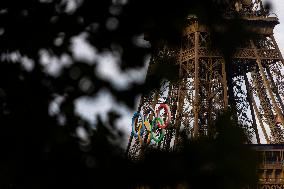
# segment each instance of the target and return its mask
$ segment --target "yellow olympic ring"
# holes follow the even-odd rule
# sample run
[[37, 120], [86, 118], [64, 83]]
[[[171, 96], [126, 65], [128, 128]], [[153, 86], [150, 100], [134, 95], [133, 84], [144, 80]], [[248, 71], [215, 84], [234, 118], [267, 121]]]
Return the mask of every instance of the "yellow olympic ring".
[[[148, 131], [148, 136], [146, 144], [148, 145], [150, 143], [151, 139], [151, 133], [150, 135], [151, 130], [149, 129], [151, 129], [150, 124], [147, 120], [146, 122], [145, 120], [144, 125], [145, 126], [147, 131]], [[139, 125], [138, 133], [138, 137], [141, 145], [145, 145], [143, 139], [141, 135], [141, 129], [143, 125], [142, 124], [141, 122]]]

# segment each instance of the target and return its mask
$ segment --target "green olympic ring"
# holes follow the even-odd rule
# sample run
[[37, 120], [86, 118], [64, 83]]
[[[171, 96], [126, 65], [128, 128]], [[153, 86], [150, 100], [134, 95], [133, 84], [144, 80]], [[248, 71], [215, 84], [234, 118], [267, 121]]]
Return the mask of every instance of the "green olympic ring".
[[152, 124], [150, 124], [151, 135], [151, 139], [152, 139], [157, 143], [159, 143], [163, 138], [165, 134], [165, 133], [164, 129], [161, 129], [162, 132], [161, 133], [159, 137], [157, 139], [156, 137], [153, 133], [152, 130], [154, 125], [155, 128], [156, 122], [156, 121], [161, 122], [159, 123], [163, 125], [163, 122], [161, 118], [157, 117], [155, 117], [152, 122]]

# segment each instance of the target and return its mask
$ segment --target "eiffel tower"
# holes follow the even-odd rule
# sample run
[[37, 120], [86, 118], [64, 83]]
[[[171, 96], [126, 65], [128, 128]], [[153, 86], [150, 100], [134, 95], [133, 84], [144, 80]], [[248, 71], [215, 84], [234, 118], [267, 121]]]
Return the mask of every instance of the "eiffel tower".
[[[277, 151], [274, 155], [278, 162], [283, 163], [282, 155], [284, 147], [271, 145], [284, 143], [284, 119], [283, 115], [284, 107], [284, 61], [278, 46], [273, 35], [273, 29], [279, 22], [277, 17], [266, 10], [261, 0], [234, 0], [223, 13], [230, 21], [230, 15], [235, 14], [240, 15], [240, 20], [247, 26], [246, 30], [256, 34], [238, 46], [229, 60], [219, 49], [210, 48], [210, 45], [214, 37], [209, 27], [201, 23], [196, 16], [189, 16], [183, 32], [180, 48], [172, 48], [164, 44], [158, 47], [157, 53], [152, 55], [148, 70], [147, 77], [152, 76], [156, 63], [164, 59], [174, 58], [179, 68], [178, 82], [162, 81], [160, 88], [142, 96], [137, 114], [133, 117], [132, 124], [133, 128], [127, 148], [127, 155], [130, 159], [137, 160], [142, 156], [145, 148], [152, 147], [164, 150], [174, 150], [179, 144], [181, 130], [193, 138], [210, 134], [215, 121], [228, 107], [236, 109], [236, 118], [241, 125], [247, 125], [247, 131], [253, 144], [268, 144], [275, 147], [257, 147], [266, 157], [272, 151]], [[284, 185], [284, 175], [282, 167], [271, 167], [266, 163], [266, 168], [259, 168], [262, 172], [261, 181], [266, 183], [265, 179], [274, 177], [268, 187], [279, 184]], [[159, 131], [155, 138], [149, 134], [149, 129]], [[157, 125], [166, 127], [159, 130]], [[274, 179], [277, 171], [278, 180]], [[153, 118], [158, 115], [159, 119]]]

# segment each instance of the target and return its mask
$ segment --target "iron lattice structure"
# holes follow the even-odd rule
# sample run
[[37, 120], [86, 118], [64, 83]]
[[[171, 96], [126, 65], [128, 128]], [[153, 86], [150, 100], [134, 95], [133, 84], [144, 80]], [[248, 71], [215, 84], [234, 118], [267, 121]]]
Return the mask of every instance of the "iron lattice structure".
[[[233, 54], [230, 64], [227, 63], [225, 57], [216, 49], [208, 48], [212, 37], [207, 26], [200, 23], [196, 17], [189, 17], [187, 26], [185, 27], [182, 38], [182, 42], [179, 49], [173, 49], [165, 45], [161, 46], [157, 53], [152, 55], [148, 71], [148, 76], [150, 76], [157, 62], [167, 58], [175, 58], [179, 69], [179, 82], [172, 83], [166, 80], [162, 83], [160, 88], [142, 96], [138, 110], [144, 113], [148, 112], [149, 107], [156, 109], [158, 104], [168, 104], [171, 110], [171, 121], [162, 140], [157, 143], [151, 143], [148, 146], [159, 148], [165, 150], [171, 150], [175, 148], [179, 145], [179, 133], [183, 130], [190, 137], [196, 137], [202, 135], [206, 135], [211, 132], [211, 127], [219, 115], [230, 106], [235, 105], [237, 112], [237, 117], [240, 123], [248, 126], [247, 131], [250, 135], [252, 139], [252, 143], [265, 143], [269, 144], [284, 143], [284, 136], [283, 132], [284, 120], [283, 116], [284, 106], [283, 102], [284, 98], [284, 61], [278, 46], [273, 35], [273, 29], [279, 23], [277, 17], [270, 15], [264, 10], [261, 0], [247, 1], [241, 1], [237, 0], [230, 8], [229, 12], [237, 12], [242, 15], [242, 20], [246, 22], [252, 33], [256, 33], [257, 37], [252, 38], [241, 44]], [[139, 139], [131, 135], [127, 149], [127, 154], [129, 158], [136, 160], [140, 158], [146, 146], [140, 144]], [[144, 132], [142, 137], [147, 138], [147, 132]], [[137, 132], [139, 128], [135, 128]]]

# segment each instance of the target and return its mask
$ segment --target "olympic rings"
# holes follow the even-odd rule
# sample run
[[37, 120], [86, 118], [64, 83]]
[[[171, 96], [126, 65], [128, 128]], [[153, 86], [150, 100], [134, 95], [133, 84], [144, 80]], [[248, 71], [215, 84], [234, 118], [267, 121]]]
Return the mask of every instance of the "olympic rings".
[[[162, 140], [165, 134], [165, 130], [171, 120], [171, 114], [169, 106], [166, 104], [160, 104], [156, 112], [152, 107], [148, 108], [143, 117], [141, 113], [135, 112], [132, 118], [132, 131], [131, 133], [134, 137], [139, 139], [141, 145], [149, 144], [152, 140], [158, 143]], [[162, 118], [160, 116], [160, 112], [162, 108], [167, 116], [166, 117], [165, 124]], [[160, 132], [159, 137], [157, 137], [156, 133], [152, 130], [156, 130], [158, 127]], [[151, 115], [151, 111], [154, 115], [152, 120], [150, 120], [149, 115]], [[145, 131], [146, 129], [146, 134], [147, 140], [142, 137]], [[138, 132], [136, 132], [136, 129], [138, 129]]]

